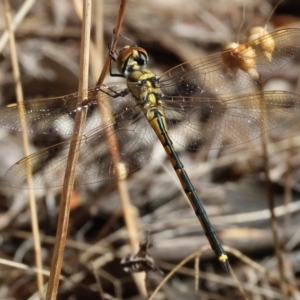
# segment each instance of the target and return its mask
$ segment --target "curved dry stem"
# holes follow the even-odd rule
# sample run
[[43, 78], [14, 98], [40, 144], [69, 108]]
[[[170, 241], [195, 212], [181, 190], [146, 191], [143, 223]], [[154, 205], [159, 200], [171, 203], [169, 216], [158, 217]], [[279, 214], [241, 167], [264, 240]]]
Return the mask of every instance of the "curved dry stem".
[[[129, 240], [133, 254], [137, 252], [139, 248], [139, 239], [137, 221], [135, 210], [131, 203], [127, 186], [126, 181], [126, 177], [122, 178], [118, 177], [117, 182], [117, 187], [119, 192], [120, 198], [122, 205], [125, 222], [129, 236]], [[110, 155], [114, 165], [117, 170], [123, 167], [122, 160], [121, 162], [119, 149], [116, 137], [114, 134], [111, 134], [111, 128], [105, 128], [106, 135], [106, 141], [109, 147]], [[114, 52], [116, 48], [121, 29], [125, 11], [126, 4], [127, 0], [121, 0], [120, 7], [118, 15], [117, 22], [115, 29], [113, 42], [110, 51]], [[142, 295], [146, 295], [147, 293], [145, 282], [142, 274], [133, 274], [133, 277], [139, 290]], [[104, 66], [96, 85], [101, 85], [109, 69], [111, 61], [110, 55], [108, 54], [104, 64]], [[99, 113], [102, 117], [106, 116], [108, 122], [113, 116], [108, 102], [106, 105], [98, 105]]]
[[[228, 253], [234, 256], [240, 260], [245, 264], [262, 274], [266, 277], [274, 282], [280, 283], [281, 278], [275, 274], [277, 273], [267, 271], [264, 267], [254, 261], [240, 252], [239, 250], [224, 245], [224, 250]], [[196, 251], [184, 259], [172, 269], [160, 283], [149, 298], [149, 300], [153, 300], [156, 295], [163, 286], [180, 268], [193, 259], [199, 259], [204, 252], [212, 250], [208, 245], [201, 248], [200, 250]], [[238, 279], [233, 273], [231, 268], [230, 273], [235, 283], [235, 286], [238, 286], [243, 296], [246, 297], [245, 290], [246, 289], [250, 291], [253, 286], [249, 285], [241, 284]], [[229, 283], [224, 277], [223, 283], [226, 284], [232, 285], [232, 282]], [[293, 288], [292, 284], [288, 284], [288, 288]], [[196, 272], [196, 277], [200, 278], [201, 276]], [[198, 265], [197, 261], [194, 265]], [[263, 293], [263, 289], [259, 292]]]

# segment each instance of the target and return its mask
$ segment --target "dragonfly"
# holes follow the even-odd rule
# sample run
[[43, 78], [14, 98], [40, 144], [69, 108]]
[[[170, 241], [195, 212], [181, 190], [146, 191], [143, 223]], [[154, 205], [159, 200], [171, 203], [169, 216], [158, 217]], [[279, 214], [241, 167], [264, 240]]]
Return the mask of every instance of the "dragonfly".
[[[298, 55], [300, 50], [300, 30], [291, 28], [278, 30], [226, 51], [180, 64], [159, 76], [147, 68], [148, 56], [146, 50], [135, 45], [127, 45], [118, 53], [111, 54], [118, 70], [118, 76], [126, 78], [125, 82], [100, 85], [87, 91], [88, 96], [84, 99], [77, 93], [55, 98], [40, 99], [9, 105], [0, 109], [0, 127], [17, 131], [25, 130], [31, 134], [62, 135], [72, 135], [76, 112], [83, 109], [87, 110], [87, 118], [83, 133], [75, 142], [81, 144], [76, 173], [76, 184], [88, 184], [124, 176], [142, 167], [151, 157], [155, 140], [159, 139], [197, 216], [211, 246], [224, 270], [229, 272], [229, 260], [209, 219], [202, 203], [175, 149], [173, 141], [189, 149], [214, 149], [232, 146], [248, 142], [258, 137], [267, 131], [282, 125], [300, 115], [300, 95], [282, 91], [257, 92], [235, 95], [239, 91], [260, 85], [277, 70], [285, 65]], [[7, 185], [21, 188], [48, 188], [62, 185], [69, 149], [74, 140], [69, 140], [45, 149], [26, 157], [19, 161], [8, 170], [4, 179]], [[116, 171], [106, 140], [111, 136], [115, 136], [121, 161], [125, 167], [123, 171]], [[110, 119], [98, 113], [98, 106], [112, 106], [113, 113]], [[32, 181], [29, 187], [26, 179], [28, 164], [32, 172]], [[25, 129], [19, 117], [20, 108], [26, 123]], [[265, 44], [273, 44], [272, 48], [265, 50]]]

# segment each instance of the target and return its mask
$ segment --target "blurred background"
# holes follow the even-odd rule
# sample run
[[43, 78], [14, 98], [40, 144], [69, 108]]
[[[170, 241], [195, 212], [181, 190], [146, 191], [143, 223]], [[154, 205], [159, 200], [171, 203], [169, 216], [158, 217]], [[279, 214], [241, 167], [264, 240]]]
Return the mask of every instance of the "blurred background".
[[[207, 1], [203, 0], [135, 1], [128, 0], [121, 33], [142, 48], [147, 49], [149, 56], [149, 68], [159, 75], [180, 63], [221, 51], [230, 42], [244, 42], [246, 31], [255, 26], [266, 26], [269, 32], [282, 28], [300, 28], [300, 2], [295, 0], [284, 1], [272, 12], [278, 1], [264, 0], [223, 0]], [[264, 176], [261, 143], [259, 138], [251, 142], [227, 149], [216, 150], [188, 151], [178, 146], [179, 154], [192, 181], [223, 244], [234, 248], [253, 259], [271, 273], [278, 274], [268, 208]], [[141, 299], [131, 275], [122, 270], [120, 259], [132, 253], [128, 244], [116, 183], [112, 180], [98, 184], [77, 186], [73, 195], [67, 246], [62, 274], [70, 281], [63, 281], [57, 299], [100, 299], [97, 278], [101, 278], [101, 285], [104, 292], [118, 299]], [[26, 100], [61, 96], [78, 90], [81, 26], [80, 9], [83, 3], [79, 0], [41, 0], [34, 3], [15, 31], [24, 96]], [[208, 243], [200, 225], [185, 197], [161, 145], [158, 140], [151, 161], [129, 177], [127, 182], [131, 201], [136, 208], [137, 220], [141, 242], [145, 241], [149, 230], [152, 246], [149, 251], [157, 266], [166, 273], [185, 257]], [[299, 253], [299, 231], [300, 151], [298, 138], [299, 120], [295, 120], [286, 125], [271, 131], [268, 145], [269, 153], [270, 175], [278, 213], [280, 245], [284, 249], [286, 273], [299, 289], [300, 260]], [[28, 191], [8, 188], [1, 184], [0, 189], [0, 258], [34, 266], [34, 257], [28, 202]], [[194, 261], [188, 264], [174, 275], [161, 291], [157, 299], [199, 299], [199, 294], [205, 299], [242, 299], [233, 281], [224, 282], [224, 275], [212, 251], [207, 251], [201, 257], [200, 268], [202, 272], [199, 292], [194, 290]], [[93, 1], [92, 49], [90, 87], [94, 86], [101, 72], [102, 63], [108, 52], [107, 45], [111, 40], [119, 8], [119, 0], [102, 1]], [[61, 189], [52, 189], [41, 189], [36, 191], [44, 268], [50, 269]], [[33, 273], [15, 267], [0, 265], [0, 299], [27, 299], [36, 292], [36, 280]], [[231, 262], [240, 279], [254, 285], [248, 299], [254, 299], [254, 292], [262, 299], [281, 299], [278, 281], [262, 280], [263, 275], [231, 255]], [[4, 15], [0, 16], [1, 35], [0, 42], [0, 105], [4, 106], [16, 101], [9, 46], [5, 37], [6, 25]], [[0, 176], [4, 176], [9, 167], [23, 157], [22, 143], [19, 133], [0, 128]], [[300, 93], [299, 70], [300, 57], [274, 73], [264, 86], [266, 90], [281, 90]], [[31, 134], [31, 153], [65, 140], [62, 136], [42, 136]], [[11, 0], [11, 14], [15, 17], [25, 1]], [[149, 279], [150, 291], [163, 279], [158, 271]], [[114, 82], [115, 78], [108, 76], [105, 82]], [[127, 42], [121, 39], [119, 49]], [[260, 291], [262, 285], [268, 292]], [[96, 272], [93, 263], [98, 263]], [[0, 2], [0, 13], [4, 9]]]

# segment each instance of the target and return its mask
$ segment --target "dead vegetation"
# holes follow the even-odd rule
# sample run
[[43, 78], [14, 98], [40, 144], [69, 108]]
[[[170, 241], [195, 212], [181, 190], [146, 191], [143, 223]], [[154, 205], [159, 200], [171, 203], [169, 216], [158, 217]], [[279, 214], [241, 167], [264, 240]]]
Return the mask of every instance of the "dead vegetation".
[[[177, 146], [179, 154], [204, 204], [211, 221], [223, 243], [240, 252], [228, 249], [232, 268], [238, 280], [223, 274], [211, 250], [199, 224], [181, 189], [159, 142], [155, 146], [153, 157], [145, 166], [130, 176], [127, 181], [130, 198], [139, 231], [140, 243], [144, 243], [149, 230], [152, 246], [147, 250], [157, 265], [164, 273], [148, 271], [146, 285], [149, 296], [177, 264], [191, 255], [189, 263], [176, 271], [156, 295], [154, 299], [245, 299], [283, 299], [281, 284], [270, 225], [263, 168], [263, 154], [260, 138], [249, 143], [220, 150], [187, 151]], [[183, 0], [153, 1], [128, 1], [121, 33], [147, 50], [150, 58], [150, 68], [160, 74], [179, 63], [220, 51], [227, 43], [238, 40], [243, 42], [244, 33], [253, 26], [264, 25], [276, 1], [256, 0], [247, 3], [243, 28], [237, 38], [242, 18], [244, 1], [228, 1]], [[120, 263], [121, 259], [132, 254], [115, 180], [90, 185], [77, 185], [72, 198], [70, 221], [58, 299], [142, 299], [130, 274], [124, 272]], [[15, 33], [25, 100], [61, 96], [78, 90], [81, 24], [77, 9], [81, 5], [79, 0], [42, 0], [35, 3], [18, 26]], [[275, 198], [281, 253], [283, 260], [287, 299], [298, 299], [300, 261], [298, 253], [299, 243], [299, 198], [300, 184], [298, 119], [270, 132], [268, 147], [271, 186]], [[6, 188], [2, 183], [0, 206], [0, 299], [38, 299], [36, 283], [35, 264], [27, 190]], [[49, 270], [51, 265], [61, 189], [36, 190], [38, 217], [42, 247], [41, 255], [44, 269]], [[90, 88], [97, 81], [119, 10], [119, 0], [103, 1], [103, 12], [93, 9], [92, 41], [96, 41], [95, 30], [96, 22], [102, 23], [104, 40], [91, 50], [94, 59], [91, 63]], [[2, 106], [16, 102], [9, 45], [0, 38], [0, 97]], [[10, 166], [23, 157], [21, 138], [16, 132], [1, 129], [0, 154], [0, 175], [3, 176]], [[299, 57], [271, 76], [265, 86], [267, 90], [284, 90], [299, 93]], [[296, 1], [285, 1], [275, 11], [268, 25], [269, 31], [283, 27], [300, 28], [299, 14], [300, 6]], [[31, 134], [29, 138], [32, 152], [62, 141], [67, 137]], [[10, 1], [13, 16], [17, 15], [24, 1]], [[3, 14], [0, 20], [0, 27], [4, 37], [6, 26]], [[244, 290], [244, 296], [238, 288], [238, 281]], [[200, 271], [195, 271], [200, 256]], [[127, 42], [120, 38], [120, 48]], [[114, 78], [107, 77], [106, 82], [113, 82]]]

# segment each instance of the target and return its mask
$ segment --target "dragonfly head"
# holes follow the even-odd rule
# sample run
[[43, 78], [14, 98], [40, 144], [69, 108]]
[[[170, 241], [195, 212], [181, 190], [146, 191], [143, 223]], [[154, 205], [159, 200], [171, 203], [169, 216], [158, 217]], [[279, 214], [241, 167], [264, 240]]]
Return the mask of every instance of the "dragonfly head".
[[127, 45], [120, 51], [116, 61], [116, 64], [118, 71], [126, 77], [133, 71], [138, 70], [146, 66], [148, 62], [148, 55], [145, 49], [139, 47], [133, 46], [129, 46]]

